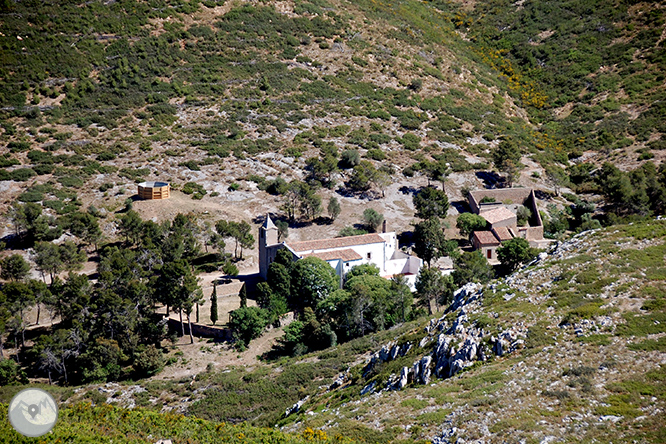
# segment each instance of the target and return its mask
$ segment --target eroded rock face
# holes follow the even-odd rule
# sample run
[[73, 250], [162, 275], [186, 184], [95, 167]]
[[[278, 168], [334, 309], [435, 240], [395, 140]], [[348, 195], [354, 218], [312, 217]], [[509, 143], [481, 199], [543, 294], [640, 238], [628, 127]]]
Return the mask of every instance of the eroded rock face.
[[309, 395], [304, 398], [300, 400], [291, 407], [286, 409], [285, 412], [285, 417], [286, 417], [294, 413], [297, 413], [309, 398]]
[[379, 351], [373, 354], [363, 370], [363, 375], [366, 376], [377, 364], [394, 360], [398, 357], [404, 356], [411, 350], [412, 346], [411, 342], [407, 342], [401, 346], [395, 341], [391, 341], [383, 346]]
[[[425, 336], [419, 341], [419, 347], [427, 349], [429, 344], [433, 343], [431, 352], [414, 361], [411, 367], [404, 366], [398, 374], [391, 375], [386, 385], [386, 390], [399, 390], [411, 383], [420, 384], [429, 384], [432, 376], [440, 378], [449, 378], [478, 361], [485, 361], [490, 352], [500, 357], [521, 347], [527, 331], [526, 327], [518, 325], [506, 330], [495, 336], [491, 336], [470, 322], [468, 314], [479, 308], [483, 290], [480, 284], [470, 283], [457, 290], [454, 294], [454, 300], [447, 313], [458, 310], [458, 314], [449, 326], [446, 320], [446, 314], [438, 319], [432, 319], [424, 329]], [[364, 376], [368, 374], [377, 364], [394, 360], [407, 354], [412, 348], [411, 342], [400, 346], [394, 340], [384, 346], [370, 358], [364, 369]], [[370, 393], [367, 386], [362, 392]]]

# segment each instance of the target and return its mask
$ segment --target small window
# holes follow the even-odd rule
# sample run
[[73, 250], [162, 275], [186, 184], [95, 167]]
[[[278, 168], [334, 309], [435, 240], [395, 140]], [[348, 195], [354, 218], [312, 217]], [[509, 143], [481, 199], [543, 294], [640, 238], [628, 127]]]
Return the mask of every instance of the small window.
[[367, 254], [367, 258], [369, 261], [372, 257], [372, 255], [369, 251]]
[[490, 259], [492, 258], [492, 251], [493, 250], [489, 249], [487, 251], [487, 258]]

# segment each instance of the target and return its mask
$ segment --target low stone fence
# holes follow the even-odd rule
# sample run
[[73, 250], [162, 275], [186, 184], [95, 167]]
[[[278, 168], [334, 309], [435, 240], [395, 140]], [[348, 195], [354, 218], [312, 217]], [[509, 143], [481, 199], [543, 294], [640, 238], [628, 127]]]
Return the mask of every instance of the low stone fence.
[[[212, 338], [227, 341], [232, 340], [232, 332], [230, 329], [221, 327], [208, 326], [195, 323], [191, 323], [193, 336], [199, 337]], [[174, 329], [180, 331], [181, 328], [179, 320], [168, 318], [168, 324], [170, 329]], [[187, 332], [188, 325], [184, 325]]]

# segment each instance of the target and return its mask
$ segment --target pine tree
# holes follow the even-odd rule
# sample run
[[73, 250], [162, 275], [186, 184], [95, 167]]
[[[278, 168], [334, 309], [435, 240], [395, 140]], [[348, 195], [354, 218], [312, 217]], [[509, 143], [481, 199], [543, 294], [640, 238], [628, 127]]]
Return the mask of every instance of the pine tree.
[[210, 319], [214, 326], [218, 319], [218, 309], [217, 302], [216, 287], [216, 283], [214, 283], [214, 286], [213, 291], [211, 295], [211, 304]]
[[247, 292], [245, 283], [244, 282], [239, 292], [240, 302], [240, 308], [247, 307]]

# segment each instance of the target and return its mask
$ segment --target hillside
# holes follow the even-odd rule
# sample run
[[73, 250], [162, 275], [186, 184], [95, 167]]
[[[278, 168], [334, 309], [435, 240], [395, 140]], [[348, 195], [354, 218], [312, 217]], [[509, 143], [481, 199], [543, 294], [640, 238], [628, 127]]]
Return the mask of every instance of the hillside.
[[[545, 1], [289, 0], [121, 0], [84, 2], [0, 0], [0, 351], [22, 362], [0, 359], [1, 381], [56, 382], [58, 398], [66, 407], [62, 429], [47, 438], [129, 442], [214, 442], [220, 439], [254, 442], [363, 442], [576, 441], [666, 442], [664, 423], [666, 368], [666, 222], [666, 126], [666, 21], [663, 3], [626, 0]], [[421, 222], [439, 236], [437, 249], [457, 270], [480, 265], [453, 258], [470, 247], [467, 236], [455, 226], [469, 190], [512, 186], [534, 188], [547, 237], [557, 243], [527, 267], [485, 285], [469, 283], [456, 291], [452, 306], [430, 318], [427, 311], [454, 292], [454, 278], [441, 279], [440, 293], [412, 296], [403, 285], [373, 275], [349, 293], [332, 286], [327, 305], [303, 307], [291, 261], [276, 268], [273, 284], [255, 291], [257, 227], [268, 213], [293, 242], [358, 233], [370, 227], [361, 217], [374, 209], [398, 235], [403, 251], [418, 251], [416, 196], [433, 196], [442, 212]], [[300, 330], [277, 326], [263, 338], [258, 359], [238, 343], [198, 340], [184, 332], [190, 317], [207, 326], [229, 327], [247, 281], [250, 290], [248, 315], [261, 333], [289, 310], [301, 311]], [[173, 192], [168, 200], [137, 200], [136, 183], [155, 180], [170, 182]], [[21, 386], [0, 386], [0, 401], [6, 403]], [[486, 276], [504, 274], [506, 263], [492, 271], [481, 256]], [[222, 310], [212, 321], [212, 291]], [[160, 314], [172, 307], [170, 333]], [[282, 349], [267, 350], [286, 331]], [[120, 419], [123, 429], [111, 430], [104, 424]], [[103, 407], [107, 402], [137, 411]], [[372, 323], [363, 313], [372, 305]]]
[[513, 3], [498, 1], [478, 2], [469, 14], [462, 16], [461, 27], [478, 43], [490, 45], [522, 69], [520, 74], [540, 84], [546, 100], [542, 108], [531, 113], [533, 121], [542, 122], [541, 129], [556, 141], [572, 160], [586, 151], [601, 151], [614, 162], [634, 166], [638, 161], [656, 157], [660, 159], [659, 152], [664, 146], [664, 70], [666, 66], [664, 6], [653, 2], [613, 1], [579, 1], [551, 3], [537, 0]]
[[[666, 223], [660, 219], [586, 232], [562, 243], [538, 261], [508, 277], [483, 286], [472, 284], [459, 291], [453, 304], [443, 316], [405, 324], [393, 329], [350, 341], [335, 348], [297, 358], [285, 358], [250, 368], [230, 368], [222, 372], [210, 371], [179, 381], [147, 381], [134, 385], [95, 387], [73, 393], [59, 388], [55, 395], [70, 405], [85, 400], [117, 402], [157, 410], [174, 407], [214, 422], [245, 423], [239, 426], [250, 437], [248, 426], [280, 426], [284, 431], [305, 437], [311, 429], [324, 431], [328, 437], [343, 436], [368, 442], [419, 442], [425, 439], [437, 442], [476, 441], [541, 441], [662, 442], [666, 432], [662, 419], [666, 401], [664, 331], [666, 308], [664, 292]], [[152, 416], [156, 428], [164, 420], [170, 426], [152, 437], [177, 438], [180, 425], [192, 420], [202, 431], [178, 438], [208, 443], [210, 424], [169, 414]], [[67, 428], [71, 419], [85, 413], [83, 424], [71, 430], [78, 436], [90, 427], [102, 436], [118, 436], [103, 426], [106, 416], [121, 414], [115, 410], [92, 410], [98, 419], [88, 419], [87, 407], [75, 407], [63, 420]], [[147, 413], [124, 413], [123, 427], [140, 438], [153, 430], [136, 430]], [[4, 389], [3, 400], [15, 391]]]
[[[375, 442], [394, 439], [432, 439], [454, 442], [455, 438], [536, 442], [556, 440], [630, 442], [659, 442], [664, 440], [663, 408], [666, 401], [664, 347], [664, 289], [666, 222], [652, 221], [584, 233], [559, 245], [552, 254], [509, 277], [483, 287], [471, 285], [461, 292], [445, 316], [396, 331], [382, 333], [384, 339], [358, 364], [347, 358], [351, 350], [364, 351], [369, 344], [352, 343], [316, 355], [323, 367], [334, 360], [351, 361], [348, 371], [342, 371], [335, 388], [303, 393], [309, 395], [299, 410], [278, 423], [287, 430], [301, 430], [307, 426]], [[190, 410], [205, 417], [219, 419], [216, 412], [233, 398], [214, 389]], [[401, 389], [400, 379], [406, 369], [408, 383]], [[290, 368], [287, 360], [272, 371]], [[248, 386], [241, 383], [237, 390], [242, 393]]]
[[[278, 442], [286, 444], [297, 444], [310, 442], [323, 443], [351, 443], [352, 441], [341, 436], [331, 437], [320, 431], [308, 430], [299, 435], [286, 434], [276, 430], [255, 428], [243, 425], [234, 425], [222, 423], [213, 423], [199, 419], [176, 414], [162, 414], [139, 409], [130, 411], [106, 405], [94, 407], [85, 403], [59, 411], [59, 422], [52, 432], [40, 438], [41, 443], [58, 443], [62, 442], [81, 443], [102, 442], [128, 444], [193, 442], [198, 443], [255, 443]], [[35, 443], [34, 438], [27, 438], [15, 432], [6, 420], [0, 423], [0, 443]], [[7, 405], [1, 405], [2, 415], [6, 415]]]
[[394, 181], [402, 180], [400, 170], [423, 159], [446, 159], [454, 172], [489, 169], [489, 149], [509, 135], [538, 163], [568, 165], [568, 158], [601, 151], [621, 165], [636, 165], [635, 150], [641, 148], [641, 161], [660, 155], [662, 85], [662, 11], [658, 5], [592, 2], [577, 6], [590, 14], [584, 21], [576, 19], [576, 7], [566, 14], [539, 15], [547, 6], [538, 1], [514, 8], [522, 27], [509, 27], [514, 7], [498, 1], [463, 8], [455, 3], [396, 1], [383, 3], [307, 1], [267, 3], [174, 1], [143, 2], [130, 0], [111, 3], [91, 2], [79, 5], [56, 1], [42, 2], [36, 10], [29, 1], [3, 3], [0, 98], [5, 155], [2, 176], [19, 182], [3, 184], [5, 206], [30, 184], [35, 192], [22, 196], [23, 201], [49, 201], [47, 206], [62, 211], [75, 192], [80, 200], [112, 209], [126, 198], [126, 187], [135, 180], [164, 178], [179, 187], [190, 181], [201, 183], [206, 191], [224, 194], [228, 186], [259, 172], [264, 176], [300, 177], [306, 160], [329, 140], [339, 149], [357, 149], [375, 165], [390, 164]]

